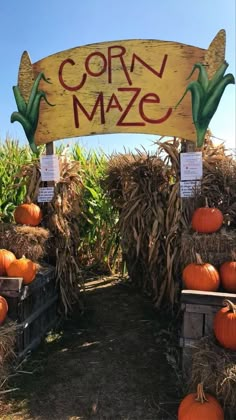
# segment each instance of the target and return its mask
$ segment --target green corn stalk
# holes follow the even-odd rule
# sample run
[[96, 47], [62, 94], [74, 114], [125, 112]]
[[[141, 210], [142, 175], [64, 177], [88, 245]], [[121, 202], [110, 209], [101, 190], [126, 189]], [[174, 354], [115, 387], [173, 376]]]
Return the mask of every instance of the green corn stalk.
[[24, 183], [24, 179], [16, 177], [23, 165], [32, 161], [32, 155], [27, 146], [20, 146], [18, 141], [8, 138], [4, 142], [0, 142], [0, 222], [4, 222], [7, 223], [13, 221], [13, 213], [16, 206], [23, 202], [26, 192], [26, 188]]
[[54, 106], [47, 101], [46, 94], [42, 90], [38, 90], [40, 81], [43, 80], [48, 83], [50, 83], [42, 71], [37, 77], [33, 84], [28, 102], [26, 102], [22, 95], [18, 86], [13, 86], [13, 91], [15, 99], [17, 106], [18, 112], [13, 112], [11, 116], [11, 121], [12, 123], [16, 121], [21, 124], [25, 132], [27, 138], [29, 142], [30, 147], [33, 153], [38, 154], [38, 150], [35, 143], [34, 136], [37, 128], [39, 116], [40, 105], [42, 98], [50, 106]]
[[118, 229], [118, 215], [112, 206], [110, 200], [102, 186], [102, 181], [105, 177], [106, 169], [108, 161], [103, 152], [97, 152], [93, 151], [87, 152], [77, 144], [72, 148], [72, 158], [81, 162], [81, 171], [83, 175], [84, 190], [82, 200], [82, 212], [79, 223], [81, 239], [80, 252], [86, 260], [100, 268], [111, 271], [116, 267], [118, 260], [120, 249], [120, 245]]
[[197, 146], [202, 147], [209, 124], [217, 109], [225, 89], [228, 84], [234, 84], [235, 82], [234, 76], [230, 74], [225, 75], [228, 64], [225, 60], [219, 67], [212, 78], [209, 81], [205, 66], [201, 63], [196, 63], [193, 68], [187, 80], [192, 76], [197, 68], [199, 72], [197, 81], [191, 81], [187, 87], [183, 95], [177, 104], [175, 108], [180, 104], [189, 90], [191, 92], [192, 106], [192, 117], [197, 133]]

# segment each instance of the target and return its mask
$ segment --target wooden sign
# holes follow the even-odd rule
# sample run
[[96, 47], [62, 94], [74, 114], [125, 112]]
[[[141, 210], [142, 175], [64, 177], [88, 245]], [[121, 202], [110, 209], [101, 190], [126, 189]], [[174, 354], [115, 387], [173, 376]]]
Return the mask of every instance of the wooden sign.
[[31, 65], [27, 51], [23, 53], [18, 76], [18, 84], [14, 91], [19, 112], [12, 113], [12, 122], [19, 121], [24, 127], [28, 140], [40, 145], [59, 139], [95, 134], [116, 133], [144, 133], [182, 137], [191, 140], [196, 141], [196, 132], [192, 118], [191, 95], [187, 95], [177, 108], [174, 108], [186, 89], [187, 80], [196, 62], [207, 64], [207, 71], [212, 74], [224, 60], [225, 48], [225, 32], [221, 30], [211, 44], [208, 50], [175, 42], [152, 40], [130, 40], [100, 43], [74, 48], [54, 54]]

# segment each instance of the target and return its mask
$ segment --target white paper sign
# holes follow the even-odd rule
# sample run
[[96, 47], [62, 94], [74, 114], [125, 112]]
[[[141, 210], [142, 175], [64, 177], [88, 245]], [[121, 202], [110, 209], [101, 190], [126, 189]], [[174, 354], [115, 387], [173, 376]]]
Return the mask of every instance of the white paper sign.
[[182, 153], [181, 152], [180, 157], [181, 181], [188, 180], [193, 180], [198, 179], [198, 180], [202, 178], [203, 172], [202, 156], [202, 152], [190, 152], [188, 153]]
[[45, 155], [47, 156], [42, 156], [40, 157], [41, 171], [41, 175], [42, 181], [59, 181], [60, 177], [59, 163], [58, 156], [56, 155]]
[[54, 196], [54, 187], [41, 187], [40, 189], [39, 187], [39, 192], [37, 200], [39, 202], [51, 202]]
[[201, 186], [201, 181], [197, 180], [195, 181], [191, 180], [193, 181], [181, 181], [180, 184], [180, 197], [183, 198], [189, 197], [193, 197], [200, 188]]

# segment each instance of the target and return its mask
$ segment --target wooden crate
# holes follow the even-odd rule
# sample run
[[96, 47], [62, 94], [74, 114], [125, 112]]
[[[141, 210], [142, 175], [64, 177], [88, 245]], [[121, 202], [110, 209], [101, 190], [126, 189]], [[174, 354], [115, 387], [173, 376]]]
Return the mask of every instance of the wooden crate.
[[6, 298], [8, 303], [8, 317], [17, 323], [17, 328], [16, 351], [19, 358], [23, 357], [38, 345], [47, 332], [54, 326], [58, 319], [57, 307], [58, 303], [58, 292], [55, 283], [55, 267], [44, 265], [39, 270], [34, 281], [28, 285], [23, 285], [23, 278], [18, 278], [0, 277], [0, 294]]
[[215, 314], [221, 307], [224, 299], [229, 299], [236, 303], [236, 294], [219, 292], [207, 292], [191, 290], [182, 290], [181, 295], [181, 308], [183, 312], [183, 316], [181, 336], [179, 342], [181, 348], [182, 346], [182, 368], [185, 375], [188, 375], [189, 369], [191, 369], [191, 362], [192, 352], [194, 351], [194, 347], [199, 339], [205, 336], [214, 336], [213, 327], [213, 321]]

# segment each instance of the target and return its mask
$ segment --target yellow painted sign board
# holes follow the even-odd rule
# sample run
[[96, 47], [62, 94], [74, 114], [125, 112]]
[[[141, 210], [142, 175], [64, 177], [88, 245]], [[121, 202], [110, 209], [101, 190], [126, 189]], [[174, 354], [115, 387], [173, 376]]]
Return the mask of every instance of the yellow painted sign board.
[[[209, 75], [214, 72], [223, 61], [225, 52], [225, 32], [221, 30], [211, 44], [208, 50], [175, 42], [152, 40], [130, 40], [100, 43], [74, 48], [54, 54], [32, 64], [27, 53], [23, 53], [18, 76], [18, 88], [26, 104], [30, 104], [26, 109], [26, 116], [29, 121], [34, 120], [34, 134], [31, 128], [36, 145], [43, 144], [59, 139], [97, 134], [114, 133], [145, 133], [180, 137], [196, 141], [196, 132], [192, 119], [191, 96], [187, 95], [176, 109], [175, 106], [185, 91], [188, 83], [187, 79], [196, 63], [205, 63]], [[33, 84], [39, 74], [44, 76], [38, 79], [37, 88], [32, 96]], [[22, 113], [25, 110], [23, 102]]]

